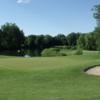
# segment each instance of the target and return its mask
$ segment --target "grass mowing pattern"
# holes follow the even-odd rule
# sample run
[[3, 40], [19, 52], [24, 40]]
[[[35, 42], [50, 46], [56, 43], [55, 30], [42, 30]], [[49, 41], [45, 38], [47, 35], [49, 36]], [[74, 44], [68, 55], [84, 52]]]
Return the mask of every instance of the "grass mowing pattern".
[[[84, 69], [90, 66], [96, 65], [100, 64], [100, 56], [97, 51], [85, 51], [84, 50], [83, 55], [71, 55], [65, 57], [50, 57], [30, 58], [16, 57], [12, 57], [0, 56], [0, 100], [100, 100], [100, 76], [89, 75], [85, 73], [84, 74]], [[70, 51], [69, 53], [72, 54], [70, 53], [74, 51]]]

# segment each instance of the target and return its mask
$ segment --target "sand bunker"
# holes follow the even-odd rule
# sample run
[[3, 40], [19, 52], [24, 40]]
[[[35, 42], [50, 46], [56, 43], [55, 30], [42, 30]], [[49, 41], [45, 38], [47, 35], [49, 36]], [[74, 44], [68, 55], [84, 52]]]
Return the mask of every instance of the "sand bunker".
[[86, 69], [86, 73], [90, 74], [99, 75], [100, 75], [100, 66], [96, 66], [94, 67], [87, 70]]

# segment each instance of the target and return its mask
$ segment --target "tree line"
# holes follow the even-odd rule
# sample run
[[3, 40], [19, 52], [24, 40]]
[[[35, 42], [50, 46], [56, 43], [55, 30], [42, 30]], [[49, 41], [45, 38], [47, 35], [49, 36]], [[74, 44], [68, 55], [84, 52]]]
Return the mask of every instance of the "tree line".
[[86, 34], [87, 33], [81, 34], [80, 35], [77, 41], [77, 45], [78, 47], [83, 49], [86, 50], [100, 50], [100, 45], [99, 47], [100, 43], [100, 27], [96, 27], [93, 32], [90, 32]]
[[40, 47], [44, 48], [53, 46], [62, 45], [75, 46], [77, 42], [77, 40], [79, 37], [81, 33], [77, 33], [73, 32], [69, 34], [66, 36], [63, 34], [58, 34], [58, 35], [53, 37], [53, 36], [46, 34], [48, 35], [31, 35], [25, 36], [23, 30], [19, 30], [21, 29], [14, 23], [7, 23], [3, 25], [2, 24], [0, 31], [0, 48], [3, 49], [11, 49], [26, 48], [35, 48]]
[[53, 37], [53, 36], [46, 34], [48, 35], [37, 35], [33, 34], [31, 35], [25, 36], [23, 30], [19, 30], [21, 29], [14, 23], [7, 23], [1, 26], [0, 33], [0, 49], [12, 49], [29, 48], [38, 48], [36, 47], [46, 48], [48, 47], [60, 45], [61, 46], [67, 45], [68, 46], [76, 46], [76, 44], [78, 48], [81, 48], [87, 50], [100, 50], [100, 3], [99, 5], [95, 5], [93, 9], [91, 9], [95, 11], [94, 16], [94, 17], [97, 21], [97, 27], [93, 30], [95, 31], [87, 33], [83, 33], [77, 32], [78, 33], [73, 32], [65, 36], [64, 34], [59, 34]]
[[95, 50], [100, 47], [97, 46], [98, 42], [99, 39], [96, 38], [100, 37], [99, 35], [100, 31], [100, 28], [96, 28], [93, 32], [87, 33], [79, 33], [79, 32], [77, 33], [73, 32], [69, 34], [66, 36], [63, 34], [57, 34], [59, 35], [52, 37], [54, 36], [48, 35], [31, 35], [25, 36], [23, 30], [19, 30], [21, 29], [14, 23], [7, 23], [3, 25], [2, 24], [0, 31], [0, 48], [3, 49], [12, 49], [29, 48], [33, 48], [33, 49], [38, 47], [45, 48], [55, 46], [64, 46], [66, 45], [72, 47], [70, 46], [75, 46], [77, 45], [84, 49], [89, 50]]

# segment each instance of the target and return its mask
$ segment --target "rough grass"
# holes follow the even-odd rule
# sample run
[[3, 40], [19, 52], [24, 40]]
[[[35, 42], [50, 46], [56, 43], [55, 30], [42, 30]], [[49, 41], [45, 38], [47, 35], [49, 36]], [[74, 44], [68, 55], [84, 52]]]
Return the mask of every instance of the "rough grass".
[[100, 100], [100, 76], [89, 75], [84, 72], [84, 68], [85, 69], [88, 67], [95, 65], [100, 65], [100, 54], [98, 54], [98, 51], [83, 51], [83, 55], [73, 55], [75, 51], [65, 51], [70, 54], [69, 56], [61, 57], [34, 57], [30, 58], [16, 57], [12, 57], [0, 56], [0, 100]]

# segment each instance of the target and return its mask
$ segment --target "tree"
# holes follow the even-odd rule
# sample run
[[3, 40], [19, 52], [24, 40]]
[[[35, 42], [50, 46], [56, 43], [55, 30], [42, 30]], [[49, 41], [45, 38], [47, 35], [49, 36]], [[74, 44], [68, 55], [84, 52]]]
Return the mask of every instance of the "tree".
[[77, 44], [78, 48], [86, 49], [85, 48], [85, 35], [87, 34], [80, 34], [79, 39], [78, 37]]
[[35, 47], [35, 43], [36, 35], [29, 35], [27, 41], [28, 39], [28, 46], [31, 48]]
[[65, 37], [61, 37], [61, 41], [62, 45], [66, 45], [67, 41]]
[[2, 48], [2, 32], [0, 28], [0, 48]]
[[100, 4], [96, 5], [94, 5], [94, 8], [90, 10], [95, 11], [95, 13], [93, 15], [94, 17], [97, 21], [97, 26], [94, 31], [95, 35], [96, 44], [97, 48], [97, 50], [100, 50]]
[[58, 35], [54, 37], [55, 45], [62, 45], [63, 41], [62, 37], [63, 38], [66, 36], [63, 34], [58, 34]]
[[80, 34], [83, 34], [79, 32], [77, 33], [76, 34], [76, 40], [79, 38]]
[[85, 46], [85, 34], [77, 34], [77, 51], [76, 49], [75, 55], [82, 55], [83, 53], [83, 51], [82, 51]]
[[39, 47], [43, 46], [43, 41], [44, 35], [38, 35], [35, 40], [35, 44], [38, 48]]
[[45, 47], [48, 47], [52, 45], [52, 36], [48, 35], [45, 35], [43, 39], [43, 43]]
[[24, 45], [24, 41], [25, 39], [23, 30], [20, 30], [18, 26], [14, 23], [7, 23], [1, 26], [1, 28], [2, 34], [1, 32], [2, 36], [2, 40], [1, 38], [2, 44], [3, 47], [8, 49], [13, 48], [20, 48], [23, 43]]
[[27, 49], [28, 45], [28, 36], [25, 36], [24, 47], [26, 47]]
[[95, 7], [90, 10], [95, 11], [95, 14], [94, 12], [93, 16], [97, 21], [97, 26], [100, 27], [100, 4], [96, 5], [93, 6]]
[[97, 50], [99, 50], [100, 52], [100, 27], [96, 27], [98, 28], [95, 28], [94, 33], [95, 41]]
[[73, 33], [68, 34], [66, 38], [67, 38], [67, 43], [68, 41], [69, 46], [76, 45], [77, 38], [76, 33], [72, 32]]
[[88, 33], [85, 35], [85, 48], [88, 50], [96, 50], [95, 40], [94, 35], [94, 33], [92, 32]]

